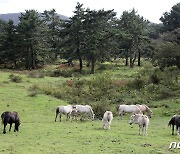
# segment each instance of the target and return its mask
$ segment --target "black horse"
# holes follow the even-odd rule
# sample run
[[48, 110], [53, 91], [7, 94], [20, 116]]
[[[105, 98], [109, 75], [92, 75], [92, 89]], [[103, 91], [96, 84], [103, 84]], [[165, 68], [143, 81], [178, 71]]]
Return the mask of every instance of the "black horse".
[[171, 126], [172, 124], [172, 135], [174, 135], [174, 127], [176, 124], [176, 130], [178, 135], [180, 132], [180, 115], [174, 115], [171, 119], [168, 124], [168, 126]]
[[11, 112], [5, 111], [7, 112], [3, 112], [1, 116], [2, 122], [4, 124], [4, 128], [3, 132], [5, 135], [6, 131], [6, 126], [9, 122], [10, 126], [9, 130], [10, 132], [13, 123], [15, 123], [14, 132], [19, 131], [20, 120], [17, 112]]

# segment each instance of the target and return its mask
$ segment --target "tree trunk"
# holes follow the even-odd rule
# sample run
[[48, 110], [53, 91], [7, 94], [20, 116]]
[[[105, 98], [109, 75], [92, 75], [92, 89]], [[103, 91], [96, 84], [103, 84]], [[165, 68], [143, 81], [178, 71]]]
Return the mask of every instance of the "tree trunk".
[[18, 68], [17, 67], [17, 62], [15, 58], [14, 63], [14, 69]]
[[138, 51], [138, 66], [141, 66], [141, 53], [142, 52]]
[[134, 58], [133, 60], [133, 54], [131, 52], [130, 59], [130, 67], [133, 68], [134, 66], [135, 60], [136, 62], [137, 53], [135, 51]]
[[34, 69], [35, 69], [35, 55], [31, 44], [30, 50], [31, 48], [31, 68]]
[[29, 66], [29, 49], [30, 48], [26, 47], [26, 53], [27, 51], [25, 58], [25, 64], [26, 62], [25, 66], [26, 64], [26, 69], [30, 69]]
[[82, 73], [83, 64], [82, 59], [83, 58], [79, 57], [79, 72]]
[[133, 68], [134, 63], [133, 65], [133, 60], [132, 51], [130, 51], [130, 68]]
[[129, 59], [128, 54], [128, 50], [125, 54], [125, 66], [128, 66], [128, 61]]
[[92, 56], [91, 63], [91, 74], [94, 74], [95, 72], [95, 58], [96, 57]]

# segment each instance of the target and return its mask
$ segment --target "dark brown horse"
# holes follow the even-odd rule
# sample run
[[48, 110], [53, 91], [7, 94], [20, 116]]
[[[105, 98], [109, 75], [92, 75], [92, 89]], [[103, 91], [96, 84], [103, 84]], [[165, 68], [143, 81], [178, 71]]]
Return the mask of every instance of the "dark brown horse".
[[5, 111], [7, 112], [3, 112], [1, 116], [2, 122], [4, 124], [4, 128], [3, 132], [5, 135], [6, 131], [6, 126], [9, 122], [10, 126], [9, 130], [10, 132], [13, 123], [15, 123], [14, 132], [19, 131], [20, 120], [17, 112], [11, 112]]
[[172, 135], [174, 135], [174, 127], [176, 124], [176, 131], [179, 136], [180, 132], [180, 115], [174, 115], [171, 119], [168, 124], [168, 126], [171, 126], [172, 124]]

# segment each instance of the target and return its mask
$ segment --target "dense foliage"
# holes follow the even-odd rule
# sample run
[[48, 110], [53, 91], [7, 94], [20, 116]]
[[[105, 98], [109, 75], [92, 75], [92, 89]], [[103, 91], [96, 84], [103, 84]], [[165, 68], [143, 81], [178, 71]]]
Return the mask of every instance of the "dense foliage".
[[125, 59], [125, 65], [132, 67], [136, 64], [141, 67], [141, 57], [148, 58], [152, 58], [153, 62], [161, 68], [172, 66], [176, 66], [179, 67], [179, 30], [180, 26], [179, 24], [180, 14], [179, 3], [172, 7], [171, 12], [165, 12], [160, 19], [164, 24], [152, 24], [139, 15], [134, 9], [129, 11], [124, 11], [118, 19], [114, 10], [93, 10], [84, 8], [83, 4], [77, 3], [73, 16], [67, 20], [61, 20], [54, 9], [48, 11], [46, 10], [41, 14], [34, 10], [28, 10], [19, 17], [20, 23], [16, 26], [11, 20], [7, 22], [0, 20], [0, 63], [1, 67], [28, 69], [28, 70], [35, 69], [51, 62], [54, 62], [60, 59], [65, 59], [64, 63], [68, 63], [73, 66], [73, 61], [79, 60], [79, 72], [83, 74], [83, 69], [84, 65], [91, 66], [90, 71], [94, 75], [96, 65], [100, 62], [110, 61], [117, 58], [121, 58]]

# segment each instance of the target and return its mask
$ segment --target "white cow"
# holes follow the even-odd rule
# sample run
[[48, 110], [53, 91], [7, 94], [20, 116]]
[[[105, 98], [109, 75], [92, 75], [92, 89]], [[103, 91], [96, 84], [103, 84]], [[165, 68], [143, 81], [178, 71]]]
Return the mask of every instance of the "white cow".
[[110, 126], [113, 119], [113, 115], [111, 111], [106, 111], [104, 114], [102, 121], [103, 125], [103, 127], [102, 125], [103, 129], [110, 129]]

